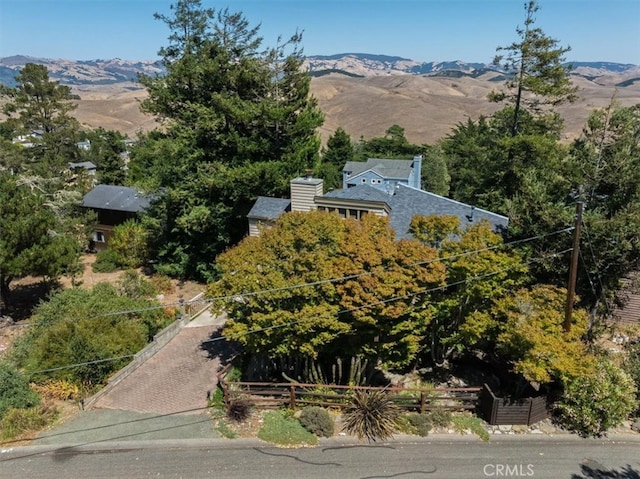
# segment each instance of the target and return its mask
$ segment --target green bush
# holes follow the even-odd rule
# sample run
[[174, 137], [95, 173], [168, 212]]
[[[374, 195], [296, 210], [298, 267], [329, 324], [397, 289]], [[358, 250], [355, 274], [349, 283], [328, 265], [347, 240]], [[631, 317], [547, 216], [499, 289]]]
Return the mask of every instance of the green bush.
[[130, 219], [123, 223], [114, 227], [112, 236], [109, 241], [109, 249], [115, 253], [118, 259], [117, 264], [127, 268], [136, 268], [142, 266], [145, 262], [148, 256], [147, 235], [147, 230], [136, 220]]
[[481, 419], [475, 416], [457, 415], [453, 415], [451, 422], [455, 431], [464, 434], [468, 431], [470, 431], [475, 434], [484, 441], [488, 441], [490, 437], [488, 432], [485, 428]]
[[400, 433], [411, 435], [417, 435], [418, 433], [416, 429], [410, 422], [406, 414], [402, 414], [397, 417], [395, 424], [396, 431]]
[[299, 419], [300, 424], [308, 431], [320, 437], [333, 437], [335, 425], [330, 413], [324, 408], [314, 406], [305, 408], [301, 412]]
[[[42, 382], [48, 380], [66, 380], [88, 390], [104, 382], [108, 376], [131, 361], [131, 356], [142, 349], [160, 329], [165, 327], [175, 318], [162, 310], [153, 308], [159, 303], [141, 298], [129, 298], [112, 285], [100, 282], [91, 290], [75, 288], [61, 291], [37, 307], [33, 320], [36, 325], [31, 328], [15, 342], [10, 354], [17, 367], [31, 373], [33, 382]], [[142, 311], [113, 315], [113, 311]], [[79, 365], [72, 368], [62, 368], [69, 365]], [[48, 372], [37, 371], [56, 369]]]
[[433, 427], [438, 428], [445, 428], [450, 426], [452, 419], [452, 414], [450, 410], [443, 408], [438, 408], [430, 410], [425, 415], [430, 418]]
[[608, 360], [603, 360], [597, 365], [595, 373], [591, 376], [576, 378], [565, 384], [563, 395], [555, 405], [556, 419], [562, 426], [583, 436], [600, 436], [608, 430], [621, 424], [637, 408], [636, 389], [632, 379], [624, 371]]
[[100, 251], [96, 254], [96, 259], [92, 266], [92, 270], [97, 273], [110, 273], [116, 271], [120, 268], [119, 255], [115, 252], [109, 249], [104, 250]]
[[391, 400], [387, 391], [381, 390], [373, 390], [369, 391], [361, 390], [356, 390], [351, 400], [351, 403], [347, 406], [343, 415], [344, 421], [343, 429], [349, 433], [357, 435], [359, 439], [366, 438], [370, 442], [380, 439], [383, 440], [391, 437], [396, 428], [396, 422], [399, 415], [397, 409]]
[[299, 445], [315, 445], [318, 441], [317, 437], [302, 427], [298, 420], [292, 417], [284, 411], [278, 411], [265, 412], [263, 425], [258, 432], [258, 438], [268, 442], [284, 446]]
[[124, 272], [119, 279], [118, 284], [119, 293], [133, 299], [144, 298], [149, 298], [156, 295], [157, 291], [153, 283], [140, 274], [135, 270], [130, 269]]
[[408, 414], [407, 418], [409, 422], [419, 436], [424, 437], [428, 436], [429, 433], [433, 427], [433, 423], [431, 417], [427, 414], [412, 413], [414, 414]]
[[57, 408], [41, 405], [35, 407], [24, 409], [13, 408], [8, 410], [0, 422], [1, 436], [2, 440], [10, 440], [15, 439], [27, 432], [32, 432], [40, 430], [54, 422], [58, 416]]
[[[638, 408], [640, 408], [640, 343], [637, 343], [629, 347], [628, 355], [623, 364], [624, 371], [630, 376], [634, 383], [636, 388], [636, 398], [638, 402]], [[640, 409], [636, 409], [636, 415], [640, 417]]]
[[12, 365], [6, 361], [0, 361], [0, 419], [2, 419], [8, 411], [14, 408], [27, 408], [35, 406], [40, 403], [40, 397], [30, 388], [28, 379]]

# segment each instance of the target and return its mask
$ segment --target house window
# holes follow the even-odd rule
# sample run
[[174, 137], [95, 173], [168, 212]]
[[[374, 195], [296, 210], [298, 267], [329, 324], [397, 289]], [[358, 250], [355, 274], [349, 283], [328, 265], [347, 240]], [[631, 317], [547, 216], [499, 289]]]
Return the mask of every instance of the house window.
[[362, 178], [361, 181], [361, 183], [364, 183], [362, 184], [366, 183], [367, 179], [366, 181], [366, 178]]
[[93, 235], [93, 241], [97, 243], [105, 243], [105, 240], [104, 233], [100, 231], [95, 231]]
[[338, 208], [338, 212], [340, 217], [342, 218], [346, 218], [346, 209], [342, 208]]
[[353, 209], [349, 209], [348, 212], [350, 218], [354, 218], [357, 219], [359, 218], [358, 211], [359, 210]]

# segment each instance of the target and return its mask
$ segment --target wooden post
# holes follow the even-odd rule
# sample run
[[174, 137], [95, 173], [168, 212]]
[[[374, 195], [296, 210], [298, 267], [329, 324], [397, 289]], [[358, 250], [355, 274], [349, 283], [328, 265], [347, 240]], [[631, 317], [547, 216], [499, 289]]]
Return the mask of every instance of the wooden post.
[[293, 411], [295, 409], [296, 405], [295, 385], [292, 384], [290, 387], [290, 407]]
[[567, 333], [570, 331], [572, 318], [572, 314], [574, 303], [577, 274], [578, 261], [580, 244], [580, 230], [582, 221], [583, 205], [582, 201], [576, 204], [576, 212], [575, 225], [573, 239], [573, 244], [567, 292], [567, 297], [565, 313], [564, 328], [564, 332]]
[[425, 399], [426, 393], [422, 389], [420, 397], [420, 412], [422, 415], [425, 411]]

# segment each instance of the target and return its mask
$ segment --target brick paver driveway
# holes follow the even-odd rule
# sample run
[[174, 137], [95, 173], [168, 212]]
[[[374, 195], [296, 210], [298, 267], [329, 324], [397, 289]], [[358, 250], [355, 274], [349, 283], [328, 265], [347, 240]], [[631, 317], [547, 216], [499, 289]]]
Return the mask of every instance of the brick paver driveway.
[[216, 389], [216, 375], [220, 369], [221, 353], [215, 349], [225, 349], [222, 341], [204, 342], [220, 333], [221, 327], [213, 317], [211, 321], [199, 321], [185, 327], [162, 349], [120, 382], [110, 391], [98, 399], [92, 408], [105, 408], [159, 414], [190, 413], [202, 413], [207, 404], [207, 394]]

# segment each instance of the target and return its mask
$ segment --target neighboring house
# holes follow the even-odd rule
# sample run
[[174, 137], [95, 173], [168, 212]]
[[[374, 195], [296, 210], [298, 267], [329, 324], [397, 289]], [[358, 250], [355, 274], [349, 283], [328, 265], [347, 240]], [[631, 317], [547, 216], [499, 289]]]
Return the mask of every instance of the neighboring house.
[[25, 135], [20, 135], [12, 139], [12, 143], [20, 145], [27, 148], [35, 147], [36, 142], [43, 140], [44, 130], [34, 130], [30, 133]]
[[112, 234], [113, 228], [131, 218], [135, 218], [149, 206], [151, 197], [129, 187], [106, 185], [98, 185], [84, 196], [82, 206], [96, 211], [98, 218], [98, 223], [95, 229], [92, 240], [93, 245], [92, 249], [99, 250], [105, 249]]
[[612, 313], [612, 322], [632, 324], [640, 324], [640, 271], [633, 271], [622, 279], [622, 287], [620, 293], [622, 304], [614, 307]]
[[291, 200], [287, 199], [265, 197], [259, 196], [247, 216], [249, 224], [249, 236], [259, 236], [261, 228], [274, 226], [275, 222], [283, 213], [291, 211]]
[[91, 148], [91, 144], [90, 140], [84, 140], [86, 141], [77, 142], [76, 145], [77, 148], [85, 151], [89, 151]]
[[[291, 200], [261, 197], [255, 203], [248, 216], [250, 236], [258, 236], [262, 227], [272, 226], [280, 215], [288, 211], [301, 211], [320, 210], [337, 213], [340, 217], [360, 219], [363, 215], [372, 214], [389, 218], [390, 226], [395, 230], [397, 238], [412, 238], [409, 229], [412, 218], [417, 215], [428, 216], [434, 215], [459, 217], [462, 229], [486, 220], [496, 232], [502, 232], [506, 230], [509, 221], [507, 217], [422, 190], [399, 180], [388, 191], [375, 185], [384, 185], [385, 176], [382, 183], [361, 183], [323, 194], [323, 181], [308, 175], [304, 178], [297, 178], [291, 181]], [[406, 162], [413, 163], [412, 168], [417, 168], [415, 160], [384, 160], [388, 172], [397, 172], [406, 168]], [[357, 175], [361, 178], [366, 177], [373, 169], [362, 169]], [[396, 169], [389, 162], [393, 161], [401, 162]], [[357, 171], [350, 169], [352, 161], [345, 166], [345, 171]], [[411, 179], [410, 172], [405, 170], [407, 180]], [[381, 173], [379, 168], [376, 174]]]
[[83, 170], [90, 175], [95, 176], [97, 168], [96, 165], [89, 161], [83, 162], [76, 162], [78, 163], [70, 162], [68, 163], [68, 167], [70, 171], [75, 172], [78, 170]]
[[343, 189], [351, 188], [356, 186], [367, 185], [382, 191], [390, 195], [398, 185], [402, 184], [416, 188], [421, 189], [420, 179], [421, 177], [422, 155], [417, 155], [412, 160], [380, 159], [370, 158], [365, 162], [359, 162], [353, 161], [347, 162], [343, 170]]
[[89, 187], [94, 187], [97, 183], [96, 173], [97, 169], [96, 165], [89, 161], [74, 163], [69, 161], [67, 171], [62, 173], [68, 184], [77, 184], [80, 179], [84, 180], [82, 182]]

